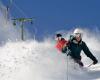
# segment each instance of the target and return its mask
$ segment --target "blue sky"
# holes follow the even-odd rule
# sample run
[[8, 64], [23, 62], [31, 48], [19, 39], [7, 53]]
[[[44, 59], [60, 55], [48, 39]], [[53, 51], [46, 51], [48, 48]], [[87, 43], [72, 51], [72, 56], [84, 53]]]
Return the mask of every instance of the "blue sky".
[[[34, 28], [35, 26], [37, 29], [37, 34], [36, 32], [37, 39], [41, 39], [45, 36], [52, 35], [54, 35], [56, 31], [63, 30], [68, 30], [76, 27], [77, 26], [85, 27], [90, 28], [90, 29], [94, 27], [98, 27], [99, 29], [100, 25], [100, 1], [98, 0], [13, 0], [13, 2], [12, 7], [10, 12], [11, 14], [14, 18], [23, 17], [35, 17], [34, 24], [33, 26], [27, 24], [28, 28], [28, 29], [31, 33], [33, 36]], [[9, 4], [9, 0], [2, 0], [2, 1], [4, 4], [5, 5]], [[26, 26], [25, 28], [27, 28]]]

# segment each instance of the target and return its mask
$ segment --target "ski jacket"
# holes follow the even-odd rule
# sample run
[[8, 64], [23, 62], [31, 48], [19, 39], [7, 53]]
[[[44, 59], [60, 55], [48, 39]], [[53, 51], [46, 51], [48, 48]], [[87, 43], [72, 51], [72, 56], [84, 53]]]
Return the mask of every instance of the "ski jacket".
[[63, 47], [67, 45], [68, 41], [63, 38], [61, 40], [57, 41], [56, 46], [57, 49], [62, 52]]
[[69, 48], [71, 52], [70, 55], [72, 58], [81, 60], [81, 52], [83, 49], [83, 51], [87, 57], [88, 57], [94, 61], [98, 61], [97, 60], [94, 56], [90, 51], [85, 42], [81, 40], [79, 43], [75, 43], [72, 41], [70, 41], [68, 48]]

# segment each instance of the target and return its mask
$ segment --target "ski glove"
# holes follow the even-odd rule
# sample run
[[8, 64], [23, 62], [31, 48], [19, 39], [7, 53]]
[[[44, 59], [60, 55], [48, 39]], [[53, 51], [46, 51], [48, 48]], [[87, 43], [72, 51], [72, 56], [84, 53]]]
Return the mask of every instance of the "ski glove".
[[93, 62], [94, 65], [98, 63], [98, 60], [96, 60], [94, 61]]

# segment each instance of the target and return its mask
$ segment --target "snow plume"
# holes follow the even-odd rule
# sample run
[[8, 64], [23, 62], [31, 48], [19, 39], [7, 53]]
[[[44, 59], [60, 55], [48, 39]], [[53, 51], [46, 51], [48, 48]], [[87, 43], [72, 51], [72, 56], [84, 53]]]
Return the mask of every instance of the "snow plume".
[[[20, 42], [9, 42], [4, 45], [5, 46], [0, 47], [0, 80], [100, 80], [100, 64], [98, 63], [97, 65], [89, 67], [90, 68], [84, 69], [79, 68], [79, 66], [73, 62], [70, 58], [65, 55], [67, 54], [63, 54], [57, 51], [54, 46], [55, 42], [54, 40], [50, 39], [51, 40], [46, 40], [43, 42], [32, 41]], [[100, 43], [98, 38], [97, 37], [95, 41], [95, 38], [94, 33], [92, 33], [86, 29], [81, 29], [84, 31], [83, 40], [86, 41], [86, 42], [90, 49], [96, 57], [100, 60], [100, 54], [99, 45]], [[86, 65], [90, 64], [92, 61], [88, 59], [85, 55], [81, 55], [83, 56], [82, 60], [85, 64]]]
[[13, 40], [14, 40], [18, 38], [18, 33], [20, 32], [17, 32], [17, 31], [13, 25], [12, 26], [12, 22], [7, 20], [6, 15], [6, 7], [2, 5], [0, 5], [0, 44], [2, 41]]
[[46, 42], [40, 43], [35, 41], [31, 41], [29, 42], [18, 42], [14, 43], [10, 42], [5, 45], [5, 46], [0, 48], [0, 51], [3, 53], [0, 53], [0, 79], [3, 80], [7, 80], [5, 79], [10, 80], [51, 80], [55, 79], [59, 80], [63, 79], [64, 80], [64, 76], [66, 76], [66, 66], [64, 59], [64, 55], [60, 54], [58, 54], [54, 48], [54, 47], [50, 42]]
[[[9, 19], [8, 21], [7, 16], [7, 11], [5, 6], [0, 2], [0, 44], [9, 40], [13, 41], [18, 40], [20, 40], [21, 31], [20, 26], [21, 25], [13, 26], [13, 23], [12, 25], [13, 21]], [[25, 30], [27, 34], [25, 34], [25, 38], [28, 38], [29, 36], [28, 32]]]

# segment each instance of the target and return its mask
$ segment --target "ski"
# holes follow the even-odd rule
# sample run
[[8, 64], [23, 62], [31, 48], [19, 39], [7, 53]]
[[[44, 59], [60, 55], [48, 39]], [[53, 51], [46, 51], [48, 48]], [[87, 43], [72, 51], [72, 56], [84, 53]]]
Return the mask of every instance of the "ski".
[[85, 67], [90, 67], [94, 64], [92, 63], [88, 65]]

